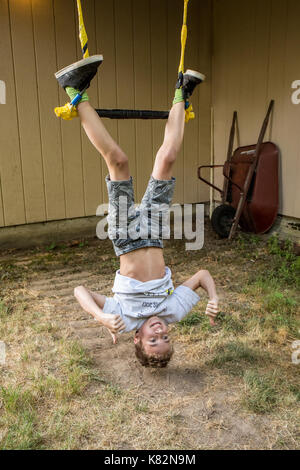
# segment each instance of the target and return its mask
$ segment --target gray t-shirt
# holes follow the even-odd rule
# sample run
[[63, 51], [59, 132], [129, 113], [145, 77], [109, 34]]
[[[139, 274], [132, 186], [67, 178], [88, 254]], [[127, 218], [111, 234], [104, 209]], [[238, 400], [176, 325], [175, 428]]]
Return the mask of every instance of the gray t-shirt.
[[165, 278], [144, 282], [123, 276], [117, 271], [113, 288], [114, 297], [107, 298], [103, 310], [104, 313], [110, 313], [120, 315], [124, 322], [126, 327], [125, 332], [139, 329], [147, 319], [153, 316], [157, 316], [161, 318], [168, 324], [181, 321], [192, 309], [199, 301], [200, 297], [192, 290], [185, 286], [180, 286], [174, 290], [173, 282], [171, 278], [172, 274], [169, 268], [166, 268]]

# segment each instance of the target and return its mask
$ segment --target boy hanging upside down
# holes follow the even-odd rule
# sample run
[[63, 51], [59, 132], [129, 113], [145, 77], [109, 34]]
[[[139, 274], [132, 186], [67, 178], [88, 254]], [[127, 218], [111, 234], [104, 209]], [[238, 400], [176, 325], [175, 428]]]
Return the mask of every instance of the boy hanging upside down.
[[[76, 288], [74, 292], [76, 298], [84, 310], [89, 313], [102, 325], [109, 329], [115, 344], [119, 333], [135, 331], [134, 341], [137, 357], [144, 367], [166, 367], [173, 353], [173, 349], [168, 333], [168, 325], [182, 320], [201, 299], [195, 291], [202, 286], [210, 298], [205, 313], [209, 316], [212, 326], [218, 313], [218, 299], [214, 282], [208, 271], [201, 270], [174, 291], [171, 270], [165, 266], [161, 236], [153, 237], [153, 232], [161, 233], [161, 222], [151, 220], [151, 209], [159, 205], [161, 212], [167, 212], [171, 203], [176, 180], [172, 177], [172, 169], [183, 140], [185, 121], [185, 111], [188, 101], [194, 90], [205, 78], [202, 74], [189, 70], [177, 81], [175, 96], [166, 126], [163, 144], [157, 153], [152, 174], [145, 193], [139, 208], [135, 210], [133, 184], [129, 169], [128, 158], [106, 130], [100, 118], [89, 102], [86, 92], [82, 93], [82, 98], [77, 108], [82, 125], [89, 139], [103, 157], [107, 165], [109, 174], [106, 178], [109, 200], [108, 233], [113, 242], [116, 255], [120, 258], [120, 269], [116, 274], [113, 289], [114, 297], [110, 298], [90, 291], [81, 286]], [[58, 81], [73, 101], [79, 90], [86, 90], [103, 60], [103, 56], [92, 56], [63, 69], [55, 74]], [[121, 200], [126, 202], [120, 218], [119, 209]], [[141, 236], [142, 229], [147, 226], [147, 236]], [[140, 234], [131, 238], [130, 232]], [[151, 227], [151, 235], [148, 228]]]

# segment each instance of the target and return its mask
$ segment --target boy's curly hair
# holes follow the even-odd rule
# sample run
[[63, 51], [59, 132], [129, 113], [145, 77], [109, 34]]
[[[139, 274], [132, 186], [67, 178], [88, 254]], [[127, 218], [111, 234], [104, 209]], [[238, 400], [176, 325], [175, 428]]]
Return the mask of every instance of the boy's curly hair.
[[170, 360], [173, 355], [174, 351], [172, 345], [168, 352], [162, 355], [155, 355], [151, 356], [147, 355], [140, 341], [135, 346], [135, 354], [141, 365], [145, 367], [158, 368], [166, 368]]

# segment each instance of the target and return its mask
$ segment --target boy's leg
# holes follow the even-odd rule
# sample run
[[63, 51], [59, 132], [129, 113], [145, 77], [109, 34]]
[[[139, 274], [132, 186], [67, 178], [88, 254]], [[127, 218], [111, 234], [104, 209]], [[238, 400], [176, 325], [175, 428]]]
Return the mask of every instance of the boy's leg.
[[178, 153], [181, 147], [184, 135], [185, 119], [185, 102], [183, 101], [173, 105], [169, 115], [165, 130], [165, 134], [163, 143], [156, 156], [152, 175], [155, 180], [170, 180], [172, 176], [172, 170]]
[[197, 85], [201, 83], [205, 80], [205, 76], [202, 74], [188, 69], [185, 74], [180, 74], [176, 87], [176, 93], [165, 130], [164, 142], [163, 143], [157, 154], [152, 175], [155, 180], [170, 180], [172, 176], [172, 169], [183, 141], [185, 122], [185, 109], [187, 109], [189, 105], [188, 101]]
[[160, 243], [163, 236], [163, 224], [162, 220], [168, 213], [168, 209], [172, 202], [175, 186], [175, 178], [172, 178], [172, 172], [175, 161], [183, 141], [185, 122], [185, 110], [189, 105], [188, 101], [194, 90], [197, 85], [204, 81], [205, 76], [189, 69], [186, 73], [179, 77], [173, 103], [165, 129], [164, 141], [156, 156], [153, 171], [140, 207], [142, 232], [149, 236], [149, 229], [151, 226], [151, 238], [159, 239]]
[[108, 230], [109, 237], [113, 242], [117, 257], [123, 253], [124, 244], [128, 241], [128, 226], [136, 217], [136, 213], [134, 207], [134, 194], [132, 178], [130, 176], [128, 158], [109, 134], [97, 113], [88, 102], [83, 102], [78, 105], [78, 113], [83, 127], [90, 141], [101, 154], [104, 158], [108, 167], [109, 175], [106, 179], [109, 201]]
[[102, 155], [107, 165], [111, 181], [126, 181], [130, 179], [130, 175], [128, 158], [118, 145], [110, 135], [103, 124], [101, 119], [88, 101], [79, 103], [78, 108], [78, 113], [83, 127], [90, 141]]
[[134, 207], [134, 194], [132, 178], [130, 176], [128, 158], [109, 134], [98, 115], [89, 103], [89, 99], [87, 94], [84, 90], [88, 88], [90, 83], [103, 59], [103, 56], [93, 56], [70, 65], [55, 74], [59, 83], [66, 91], [70, 98], [72, 105], [76, 105], [78, 113], [83, 127], [87, 135], [91, 142], [104, 158], [108, 167], [109, 175], [106, 179], [109, 198], [108, 233], [110, 238], [113, 242], [115, 251], [118, 256], [124, 253], [128, 239], [128, 225], [138, 217]]
[[[89, 88], [91, 82], [103, 60], [103, 55], [95, 55], [81, 60], [70, 65], [55, 73], [55, 76], [61, 86], [68, 94], [73, 105], [76, 102], [77, 106], [77, 110], [82, 122], [82, 124], [90, 140], [96, 148], [103, 156], [107, 164], [111, 181], [118, 181], [129, 180], [130, 176], [127, 156], [114, 141], [105, 128], [99, 116], [89, 103], [88, 95], [83, 91]], [[78, 97], [81, 97], [81, 101], [76, 101]]]
[[172, 176], [172, 169], [178, 152], [182, 143], [185, 123], [185, 103], [183, 101], [173, 104], [166, 126], [164, 141], [157, 154], [152, 174], [140, 206], [140, 222], [142, 237], [150, 239], [152, 247], [155, 239], [158, 248], [163, 248], [162, 240], [166, 235], [163, 231], [163, 224], [164, 216], [168, 214], [168, 210], [172, 201], [175, 187], [175, 180]]

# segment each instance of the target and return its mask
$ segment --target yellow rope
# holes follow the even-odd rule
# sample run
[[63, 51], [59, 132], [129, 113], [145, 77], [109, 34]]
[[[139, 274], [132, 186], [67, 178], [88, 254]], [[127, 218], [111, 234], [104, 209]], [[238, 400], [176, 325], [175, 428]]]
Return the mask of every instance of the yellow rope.
[[[181, 55], [179, 67], [178, 72], [179, 74], [184, 73], [185, 50], [186, 46], [187, 36], [188, 32], [187, 27], [187, 20], [188, 4], [189, 0], [184, 0], [183, 27], [182, 25], [181, 36]], [[195, 118], [195, 114], [193, 110], [192, 104], [191, 103], [187, 109], [186, 108], [185, 115], [185, 120], [186, 124], [190, 120]]]
[[181, 32], [181, 55], [178, 73], [184, 73], [184, 68], [185, 50], [187, 38], [187, 14], [188, 4], [189, 0], [184, 0], [184, 7], [183, 20], [183, 24]]
[[[89, 57], [88, 42], [88, 38], [85, 27], [84, 22], [81, 3], [81, 0], [77, 0], [78, 19], [79, 27], [79, 37], [82, 51], [83, 55], [83, 59]], [[70, 120], [78, 116], [77, 108], [73, 106], [69, 103], [67, 103], [61, 107], [56, 107], [54, 111], [57, 117], [60, 117], [65, 120]]]
[[81, 4], [81, 0], [77, 0], [78, 17], [79, 23], [79, 36], [83, 55], [83, 59], [89, 57], [88, 43], [88, 39], [84, 23], [82, 9]]

